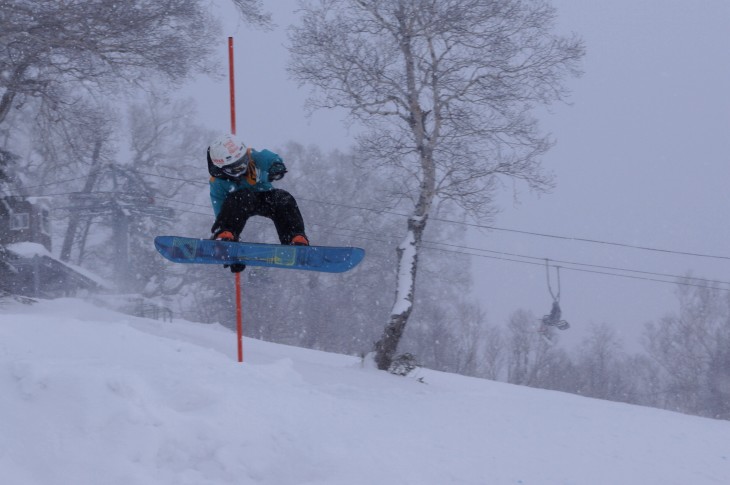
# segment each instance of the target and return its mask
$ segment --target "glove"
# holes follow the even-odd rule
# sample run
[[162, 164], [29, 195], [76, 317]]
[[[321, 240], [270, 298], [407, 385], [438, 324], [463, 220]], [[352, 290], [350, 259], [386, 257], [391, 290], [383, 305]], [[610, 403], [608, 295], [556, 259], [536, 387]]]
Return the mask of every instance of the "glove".
[[237, 263], [229, 265], [224, 265], [224, 268], [230, 268], [231, 273], [239, 273], [245, 270], [246, 266], [245, 264]]
[[269, 181], [276, 181], [282, 179], [287, 172], [287, 170], [283, 162], [274, 162], [270, 168], [268, 174]]

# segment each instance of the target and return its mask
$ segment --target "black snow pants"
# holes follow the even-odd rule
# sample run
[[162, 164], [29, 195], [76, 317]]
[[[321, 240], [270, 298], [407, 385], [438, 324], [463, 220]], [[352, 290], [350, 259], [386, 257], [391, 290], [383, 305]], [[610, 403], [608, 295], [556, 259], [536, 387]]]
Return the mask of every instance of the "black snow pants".
[[268, 218], [274, 222], [281, 244], [289, 244], [292, 238], [298, 234], [305, 235], [303, 219], [295, 199], [289, 192], [281, 189], [274, 189], [264, 192], [255, 192], [247, 190], [240, 190], [230, 193], [224, 201], [218, 216], [212, 228], [214, 234], [225, 230], [233, 233], [237, 238], [243, 230], [248, 219], [253, 216], [260, 216]]

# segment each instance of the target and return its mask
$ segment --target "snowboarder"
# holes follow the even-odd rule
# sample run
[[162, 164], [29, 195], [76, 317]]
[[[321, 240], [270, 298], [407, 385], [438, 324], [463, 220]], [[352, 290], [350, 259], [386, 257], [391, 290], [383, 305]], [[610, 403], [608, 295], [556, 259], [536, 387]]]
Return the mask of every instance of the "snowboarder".
[[[210, 177], [210, 196], [216, 219], [211, 229], [213, 239], [220, 240], [237, 241], [248, 219], [252, 216], [262, 216], [273, 220], [281, 245], [310, 245], [305, 232], [303, 219], [295, 199], [288, 191], [272, 187], [272, 182], [279, 180], [288, 172], [280, 155], [265, 149], [258, 151], [249, 148], [233, 135], [225, 134], [213, 141], [208, 148], [207, 158]], [[234, 264], [229, 266], [232, 272], [239, 272], [246, 268], [244, 264]]]

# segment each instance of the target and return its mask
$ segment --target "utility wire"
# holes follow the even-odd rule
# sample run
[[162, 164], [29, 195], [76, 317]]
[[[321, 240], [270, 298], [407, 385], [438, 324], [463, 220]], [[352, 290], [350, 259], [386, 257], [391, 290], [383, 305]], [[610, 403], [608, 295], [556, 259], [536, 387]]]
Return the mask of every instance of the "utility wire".
[[[572, 271], [656, 282], [668, 284], [678, 284], [687, 286], [706, 287], [721, 290], [730, 291], [730, 282], [726, 281], [692, 277], [688, 278], [680, 275], [593, 264], [562, 260], [549, 259], [553, 262], [562, 264], [561, 268]], [[424, 240], [424, 249], [502, 261], [540, 266], [544, 265], [545, 258], [520, 254], [485, 249], [434, 241]], [[360, 240], [387, 243], [398, 237], [361, 229], [315, 223], [310, 224], [327, 230], [330, 235], [346, 238], [351, 238], [355, 237]], [[188, 210], [176, 209], [182, 212], [206, 216], [211, 215]], [[349, 231], [358, 235], [337, 233], [332, 231]], [[691, 283], [686, 281], [688, 279], [695, 282], [703, 282], [704, 284]], [[636, 275], [618, 273], [614, 271], [620, 271], [626, 273], [636, 273]], [[728, 285], [728, 288], [719, 287], [718, 284]], [[486, 253], [501, 255], [493, 256], [482, 254]], [[200, 204], [186, 203], [190, 205], [201, 206]], [[479, 251], [477, 254], [468, 251]], [[670, 280], [658, 278], [672, 278]], [[450, 249], [437, 246], [445, 246]], [[370, 236], [361, 236], [365, 234]]]
[[[661, 248], [612, 241], [544, 233], [532, 231], [514, 229], [496, 226], [458, 221], [442, 218], [432, 217], [431, 220], [440, 222], [496, 231], [508, 232], [539, 237], [606, 245], [664, 253], [715, 259], [730, 260], [730, 255], [719, 255]], [[404, 217], [410, 217], [410, 215], [395, 211], [384, 209], [377, 209], [349, 204], [337, 203], [304, 197], [296, 196], [298, 200], [339, 207], [367, 211]], [[152, 176], [204, 185], [209, 183], [199, 181], [155, 174], [136, 170], [136, 172], [142, 175]]]
[[[496, 231], [508, 232], [539, 237], [573, 241], [627, 248], [663, 253], [714, 259], [730, 260], [730, 256], [661, 248], [611, 241], [554, 234], [508, 228], [490, 225], [458, 221], [442, 218], [432, 217], [431, 220], [440, 222]], [[296, 199], [320, 204], [352, 209], [368, 211], [380, 214], [386, 214], [404, 217], [410, 217], [410, 215], [395, 211], [384, 209], [378, 209], [348, 204], [338, 203], [297, 196]], [[141, 175], [150, 176], [200, 185], [209, 185], [207, 182], [157, 174], [135, 170], [131, 170]], [[69, 195], [69, 192], [64, 194], [49, 194], [45, 196]]]
[[[651, 276], [670, 278], [677, 280], [683, 280], [683, 276], [616, 267], [559, 260], [551, 260], [555, 262], [579, 267], [565, 267], [569, 270], [666, 283], [677, 284], [677, 281], [669, 281], [646, 277]], [[423, 241], [425, 249], [441, 251], [525, 264], [542, 265], [542, 263], [513, 259], [520, 258], [544, 261], [545, 258], [518, 254], [432, 241]], [[562, 236], [483, 225], [437, 218], [431, 220], [448, 223], [467, 225], [467, 226], [561, 239], [603, 244], [669, 253], [720, 259], [730, 259], [730, 257], [698, 253], [671, 250], [591, 239]], [[302, 197], [297, 199], [315, 203], [340, 207], [408, 217], [408, 215], [394, 211], [337, 203]], [[359, 233], [373, 234], [381, 239], [369, 238], [357, 236], [361, 239], [388, 243], [393, 237], [359, 229], [330, 226], [315, 223], [314, 225], [329, 229], [344, 230]], [[193, 180], [144, 172], [135, 170], [139, 174], [203, 185], [209, 183]], [[157, 199], [190, 206], [208, 208], [208, 206], [200, 204], [168, 198], [157, 195]], [[701, 281], [711, 284], [717, 283], [730, 285], [730, 282], [697, 278], [690, 278], [696, 281]], [[210, 216], [210, 213], [204, 213], [170, 207], [178, 211], [203, 216]], [[645, 275], [644, 277], [613, 273], [608, 271], [597, 271], [604, 270], [629, 272]], [[511, 257], [490, 256], [482, 254], [476, 254], [464, 251], [475, 251], [492, 253]], [[455, 248], [463, 251], [445, 249], [432, 246], [433, 244]], [[68, 195], [75, 192], [51, 194], [45, 196], [55, 196]], [[339, 234], [332, 234], [342, 237], [352, 237]], [[580, 266], [591, 268], [595, 269], [581, 269]], [[46, 186], [50, 183], [33, 187]]]
[[[490, 225], [479, 224], [434, 217], [430, 217], [431, 220], [445, 223], [463, 225], [476, 228], [515, 233], [534, 236], [549, 238], [615, 246], [657, 252], [683, 255], [726, 260], [730, 260], [730, 256], [709, 254], [659, 248], [616, 242], [570, 236], [566, 236], [521, 230], [507, 228]], [[405, 217], [411, 217], [407, 214], [381, 209], [373, 209], [365, 207], [343, 204], [334, 203], [301, 197], [297, 197], [298, 199], [323, 204], [387, 214]]]
[[[693, 283], [690, 281], [700, 281], [710, 283], [716, 283], [715, 281], [698, 278], [689, 278], [690, 282], [677, 276], [678, 280], [673, 281], [647, 277], [615, 273], [610, 272], [561, 266], [561, 268], [566, 270], [596, 274], [617, 277], [676, 285], [691, 286], [726, 291], [730, 291], [730, 288], [721, 287], [704, 284]], [[485, 255], [434, 247], [424, 246], [424, 248], [439, 251], [466, 255], [502, 261], [526, 264], [543, 267], [544, 263], [520, 260], [511, 258]], [[716, 282], [720, 283], [728, 284], [724, 282]]]
[[[719, 290], [730, 291], [730, 288], [711, 286], [718, 283], [730, 285], [730, 282], [700, 278], [690, 278], [690, 281], [700, 281], [708, 284], [699, 284], [686, 281], [685, 277], [676, 275], [623, 268], [551, 259], [554, 262], [575, 266], [582, 266], [607, 270], [630, 272], [649, 276], [630, 275], [577, 267], [561, 266], [566, 270], [661, 283], [667, 284], [709, 288]], [[433, 241], [424, 240], [423, 249], [508, 262], [542, 266], [545, 258], [498, 251]], [[377, 242], [389, 242], [396, 237], [381, 234], [366, 230], [312, 223], [312, 225], [321, 227], [330, 231], [330, 235], [346, 238], [356, 237], [361, 240], [367, 240]], [[209, 206], [157, 196], [157, 199], [169, 201], [175, 203], [205, 208]], [[204, 213], [167, 206], [179, 212], [208, 217], [212, 214], [208, 212]], [[356, 234], [371, 234], [377, 237], [356, 236], [336, 233], [330, 230], [339, 230], [350, 231]], [[484, 254], [477, 254], [467, 251], [476, 251], [502, 255], [503, 256], [492, 256]], [[648, 277], [648, 276], [674, 278], [672, 281]], [[342, 204], [326, 203], [332, 205], [346, 207], [354, 207]], [[537, 261], [527, 261], [515, 258], [533, 259]], [[455, 249], [446, 249], [435, 245], [445, 246]], [[255, 224], [261, 223], [259, 221], [251, 221]], [[52, 195], [70, 195], [68, 193]], [[359, 209], [370, 210], [365, 208]], [[310, 200], [314, 202], [320, 201]]]
[[[79, 180], [80, 177], [76, 177], [72, 178], [63, 180], [58, 180], [41, 184], [30, 186], [24, 186], [21, 188], [27, 189], [31, 189], [50, 186], [55, 185], [62, 184], [74, 181]], [[21, 197], [19, 196], [14, 196], [17, 197]]]
[[[652, 272], [619, 267], [598, 265], [593, 264], [554, 259], [550, 258], [550, 262], [578, 266], [582, 266], [606, 270], [629, 272], [654, 276], [670, 278], [685, 278], [682, 276], [673, 274]], [[520, 254], [499, 251], [451, 244], [447, 243], [428, 241], [424, 242], [473, 251], [487, 252], [489, 253], [535, 260], [540, 260], [544, 262], [545, 258]], [[701, 278], [693, 278], [711, 283], [718, 283], [730, 285], [730, 282], [719, 280], [709, 280]]]
[[203, 182], [199, 180], [194, 180], [177, 177], [170, 176], [145, 172], [135, 169], [130, 171], [132, 171], [142, 175], [157, 177], [172, 180], [180, 181], [188, 183], [207, 186], [210, 183], [207, 181]]
[[457, 223], [471, 227], [516, 233], [541, 237], [575, 241], [607, 245], [636, 249], [650, 251], [715, 259], [730, 260], [730, 256], [709, 254], [659, 248], [623, 243], [576, 237], [551, 234], [512, 229], [504, 228], [495, 226], [483, 225], [473, 223], [452, 221], [444, 219], [435, 218], [431, 219], [442, 222]]
[[[669, 280], [640, 276], [631, 275], [573, 267], [560, 266], [561, 268], [571, 271], [588, 273], [668, 284], [706, 288], [725, 291], [730, 291], [730, 288], [718, 287], [716, 283], [730, 285], [730, 282], [691, 277], [687, 278], [682, 276], [618, 268], [565, 261], [549, 260], [553, 262], [598, 268], [615, 269], [620, 271], [633, 272], [653, 276], [673, 278], [675, 280]], [[437, 247], [432, 244], [445, 245], [456, 248], [491, 252], [499, 254], [510, 255], [510, 253], [504, 253], [500, 252], [424, 240], [424, 249], [438, 251], [446, 253], [465, 255], [508, 262], [526, 264], [536, 266], [544, 266], [544, 258], [530, 256], [514, 255], [512, 256], [540, 260], [542, 262], [520, 260], [513, 257], [493, 256]], [[312, 225], [322, 226], [329, 229], [338, 229], [375, 234], [371, 232], [358, 229], [324, 226], [316, 223]], [[385, 239], [358, 236], [359, 239], [380, 242], [389, 242]], [[331, 233], [330, 234], [341, 236], [345, 235]], [[705, 283], [700, 285], [697, 281]]]

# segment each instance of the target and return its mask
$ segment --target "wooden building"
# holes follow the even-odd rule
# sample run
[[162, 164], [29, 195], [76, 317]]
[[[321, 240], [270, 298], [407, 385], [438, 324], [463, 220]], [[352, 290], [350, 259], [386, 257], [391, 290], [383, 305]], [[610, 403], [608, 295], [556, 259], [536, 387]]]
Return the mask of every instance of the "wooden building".
[[51, 255], [50, 206], [46, 198], [2, 197], [0, 201], [0, 245], [3, 249], [0, 253], [0, 290], [13, 294], [33, 297], [52, 298], [75, 295], [80, 291], [97, 291], [103, 286], [87, 272], [69, 265]]
[[50, 222], [50, 205], [46, 198], [2, 197], [0, 201], [0, 244], [5, 245], [22, 242], [33, 242], [42, 244], [50, 253], [51, 249]]

